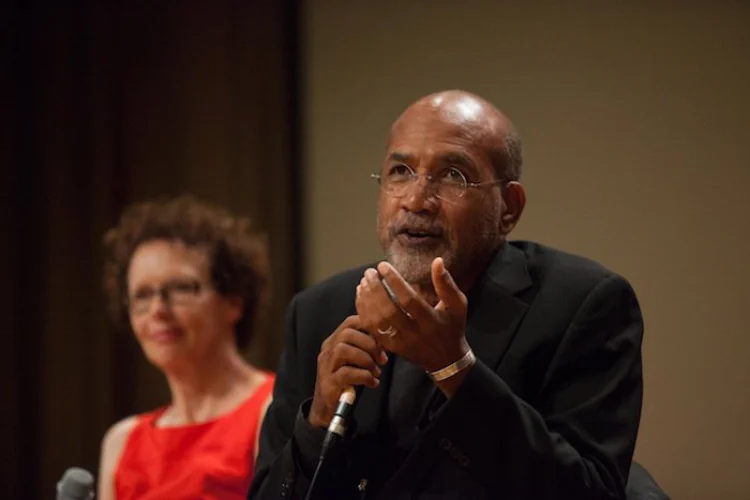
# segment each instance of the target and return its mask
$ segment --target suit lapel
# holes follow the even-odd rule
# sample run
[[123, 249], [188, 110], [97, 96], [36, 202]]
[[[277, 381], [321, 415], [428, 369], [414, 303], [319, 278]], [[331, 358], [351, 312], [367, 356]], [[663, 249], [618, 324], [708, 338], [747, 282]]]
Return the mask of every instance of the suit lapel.
[[526, 265], [524, 253], [509, 244], [505, 243], [495, 256], [483, 278], [469, 295], [469, 308], [467, 322], [467, 340], [478, 358], [491, 369], [496, 370], [517, 330], [518, 326], [529, 306], [515, 295], [533, 285]]

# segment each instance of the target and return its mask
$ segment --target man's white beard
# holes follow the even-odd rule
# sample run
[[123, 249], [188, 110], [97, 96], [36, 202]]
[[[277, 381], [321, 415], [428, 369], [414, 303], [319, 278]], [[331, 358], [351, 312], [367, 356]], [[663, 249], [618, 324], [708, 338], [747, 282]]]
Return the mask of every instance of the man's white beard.
[[440, 248], [426, 251], [410, 249], [405, 249], [399, 246], [397, 242], [393, 242], [386, 252], [387, 259], [407, 282], [413, 285], [432, 286], [431, 267], [434, 259], [441, 256], [446, 260], [446, 264], [448, 264], [449, 257], [441, 253]]

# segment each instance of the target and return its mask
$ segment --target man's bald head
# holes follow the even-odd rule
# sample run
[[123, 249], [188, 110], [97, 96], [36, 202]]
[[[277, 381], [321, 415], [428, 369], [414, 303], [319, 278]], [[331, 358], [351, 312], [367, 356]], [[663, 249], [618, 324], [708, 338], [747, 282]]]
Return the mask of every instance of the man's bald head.
[[392, 125], [389, 141], [404, 128], [428, 120], [438, 119], [455, 128], [457, 135], [471, 136], [472, 141], [488, 155], [498, 177], [514, 181], [520, 180], [522, 168], [522, 147], [520, 138], [512, 122], [490, 102], [472, 93], [460, 90], [446, 90], [425, 96], [411, 104]]

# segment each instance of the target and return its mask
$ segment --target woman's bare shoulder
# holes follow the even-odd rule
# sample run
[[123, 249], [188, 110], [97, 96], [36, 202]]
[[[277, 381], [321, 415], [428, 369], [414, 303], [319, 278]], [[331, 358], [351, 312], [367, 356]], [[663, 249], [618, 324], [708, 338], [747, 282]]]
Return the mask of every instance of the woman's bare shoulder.
[[115, 498], [114, 487], [114, 473], [128, 438], [138, 421], [138, 416], [135, 415], [125, 418], [112, 425], [105, 434], [102, 441], [100, 462], [99, 467], [99, 476], [98, 497], [102, 500], [112, 500]]
[[138, 420], [138, 415], [132, 415], [121, 420], [112, 425], [107, 431], [104, 436], [102, 445], [103, 451], [113, 447], [118, 448], [122, 448], [130, 433], [135, 426]]

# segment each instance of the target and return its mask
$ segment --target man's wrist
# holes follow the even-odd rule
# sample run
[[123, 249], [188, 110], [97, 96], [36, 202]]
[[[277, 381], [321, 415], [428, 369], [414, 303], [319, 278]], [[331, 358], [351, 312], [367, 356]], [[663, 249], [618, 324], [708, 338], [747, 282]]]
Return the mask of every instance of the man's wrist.
[[470, 366], [462, 370], [451, 377], [435, 383], [442, 393], [449, 399], [458, 391], [467, 376], [476, 365], [476, 362]]
[[316, 412], [312, 403], [306, 419], [309, 424], [317, 428], [327, 428], [330, 421], [330, 417], [327, 421]]
[[311, 403], [311, 398], [301, 404], [298, 412], [293, 433], [297, 447], [299, 463], [301, 469], [304, 475], [309, 478], [314, 471], [320, 452], [325, 434], [325, 430], [315, 426], [310, 423], [309, 418]]
[[456, 361], [438, 370], [430, 372], [428, 370], [428, 375], [445, 396], [450, 399], [462, 384], [467, 375], [476, 364], [477, 360], [472, 350], [468, 348], [465, 354]]
[[427, 372], [430, 377], [434, 382], [439, 383], [448, 379], [471, 367], [476, 361], [476, 357], [471, 349], [469, 348], [462, 357], [452, 363], [437, 370]]

